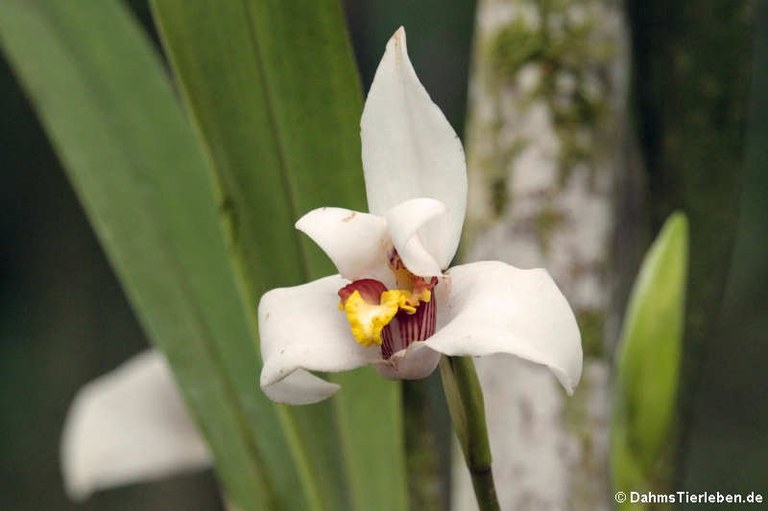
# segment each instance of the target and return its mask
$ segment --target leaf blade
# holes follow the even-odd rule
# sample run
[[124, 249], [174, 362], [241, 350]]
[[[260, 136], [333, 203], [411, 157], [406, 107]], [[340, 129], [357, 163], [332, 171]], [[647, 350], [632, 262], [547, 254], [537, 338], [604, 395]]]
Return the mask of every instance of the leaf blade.
[[[208, 166], [177, 104], [157, 58], [143, 34], [120, 3], [111, 0], [90, 5], [89, 9], [74, 10], [63, 1], [13, 1], [5, 3], [0, 18], [1, 42], [29, 94], [98, 235], [146, 331], [168, 356], [186, 399], [209, 442], [228, 495], [242, 510], [278, 507], [270, 475], [264, 471], [263, 444], [272, 441], [275, 451], [286, 450], [272, 405], [250, 391], [259, 361], [228, 258]], [[246, 415], [257, 411], [266, 426], [260, 442], [248, 434]], [[277, 478], [296, 479], [289, 469]]]
[[[240, 229], [238, 254], [249, 295], [253, 301], [272, 286], [293, 284], [333, 272], [327, 258], [306, 238], [297, 238], [292, 223], [303, 213], [314, 208], [333, 204], [362, 210], [363, 190], [358, 125], [362, 107], [358, 82], [339, 4], [333, 0], [301, 4], [250, 0], [222, 5], [209, 1], [152, 0], [153, 9], [185, 100], [196, 122], [225, 189], [242, 191], [239, 197], [233, 192], [235, 214], [245, 225], [258, 226], [267, 210], [278, 210], [269, 228], [289, 233], [294, 243], [283, 242], [281, 256], [291, 263], [269, 270], [250, 262], [275, 260], [259, 241], [259, 229]], [[355, 508], [403, 509], [406, 499], [399, 385], [386, 383], [369, 370], [331, 378], [347, 386], [334, 401], [332, 410], [326, 404], [311, 411], [297, 409], [285, 412], [298, 439], [306, 438], [319, 423], [328, 436], [338, 427], [346, 466], [336, 475], [315, 468], [317, 463], [333, 454], [331, 442], [307, 441], [294, 446], [294, 458], [314, 464], [304, 468], [306, 488], [332, 509], [342, 504], [327, 489], [322, 496], [314, 488], [338, 487], [343, 476], [347, 479]], [[259, 192], [252, 185], [263, 179], [282, 185], [280, 195], [263, 200], [254, 199]], [[373, 455], [380, 459], [378, 477], [361, 477]], [[359, 399], [391, 404], [372, 416]], [[238, 107], [227, 105], [227, 98], [239, 100]], [[248, 116], [251, 110], [265, 113], [258, 118]], [[249, 141], [256, 138], [258, 148], [251, 148]], [[353, 397], [353, 388], [366, 390]], [[247, 59], [236, 58], [239, 53], [250, 55]], [[334, 412], [336, 425], [328, 422]], [[324, 483], [313, 480], [325, 476]]]

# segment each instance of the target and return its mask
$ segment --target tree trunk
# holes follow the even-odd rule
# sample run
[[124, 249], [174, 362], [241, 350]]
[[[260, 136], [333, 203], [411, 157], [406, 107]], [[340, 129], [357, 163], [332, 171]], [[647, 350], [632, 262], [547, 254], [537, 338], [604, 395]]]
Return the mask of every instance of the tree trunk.
[[[624, 190], [640, 190], [631, 184], [638, 174], [629, 172], [625, 109], [628, 74], [626, 35], [620, 2], [609, 0], [479, 0], [471, 85], [467, 142], [470, 191], [464, 260], [498, 259], [523, 268], [546, 267], [573, 306], [581, 330], [585, 355], [583, 376], [574, 396], [569, 399], [546, 369], [508, 357], [477, 359], [477, 368], [484, 389], [496, 480], [502, 510], [606, 510], [611, 508], [607, 461], [608, 439], [610, 357], [618, 328], [614, 310], [608, 310], [616, 287], [624, 288], [609, 266], [619, 256], [624, 269], [636, 265], [637, 230], [622, 227], [622, 241], [613, 250], [613, 231], [619, 225], [637, 226], [638, 199]], [[472, 491], [464, 469], [458, 467], [454, 509], [472, 509]], [[615, 206], [622, 200], [621, 216]]]

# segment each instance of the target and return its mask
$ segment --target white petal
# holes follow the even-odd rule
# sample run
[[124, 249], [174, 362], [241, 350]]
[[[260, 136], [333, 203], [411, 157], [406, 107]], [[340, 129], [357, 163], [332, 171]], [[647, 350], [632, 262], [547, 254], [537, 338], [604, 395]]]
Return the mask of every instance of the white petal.
[[549, 367], [570, 395], [579, 380], [582, 368], [582, 348], [579, 330], [570, 306], [547, 272], [541, 269], [521, 270], [500, 262], [481, 262], [455, 267], [448, 272], [451, 288], [447, 306], [438, 310], [438, 329], [435, 335], [424, 342], [431, 348], [447, 355], [461, 355], [480, 356], [501, 353], [510, 354]]
[[342, 276], [350, 280], [356, 280], [371, 273], [372, 269], [386, 265], [388, 239], [386, 221], [382, 217], [341, 208], [326, 207], [311, 211], [296, 222], [296, 228], [307, 234], [331, 259]]
[[395, 380], [409, 379], [409, 380], [426, 378], [433, 372], [439, 363], [440, 353], [427, 347], [424, 342], [416, 341], [407, 348], [394, 353], [388, 361], [381, 361], [375, 364], [376, 370], [385, 378]]
[[274, 289], [263, 296], [259, 305], [259, 327], [261, 351], [264, 364], [260, 381], [263, 390], [270, 398], [275, 397], [281, 402], [293, 404], [309, 404], [329, 397], [339, 388], [309, 374], [303, 375], [294, 373], [299, 370], [330, 372], [346, 371], [371, 363], [379, 358], [379, 347], [364, 348], [354, 340], [344, 313], [338, 309], [339, 298], [336, 292], [348, 282], [336, 275], [317, 280], [300, 286]]
[[166, 362], [159, 352], [152, 350], [138, 355], [111, 372], [88, 384], [79, 391], [68, 413], [62, 438], [61, 452], [63, 476], [67, 492], [72, 499], [82, 500], [97, 490], [130, 483], [155, 479], [178, 472], [210, 466], [209, 454], [187, 414]]
[[418, 233], [425, 224], [445, 213], [446, 207], [442, 202], [429, 198], [415, 198], [403, 202], [395, 206], [386, 212], [385, 216], [390, 235], [393, 243], [406, 266], [413, 273], [422, 277], [442, 275], [441, 266], [424, 246]]
[[368, 95], [361, 122], [362, 155], [369, 209], [374, 214], [381, 215], [394, 206], [408, 199], [419, 197], [432, 197], [444, 203], [448, 209], [445, 215], [421, 229], [421, 239], [426, 249], [437, 261], [441, 268], [446, 268], [456, 252], [465, 215], [467, 187], [465, 158], [460, 140], [438, 107], [434, 104], [418, 79], [407, 54], [405, 31], [401, 27], [389, 41]]
[[326, 399], [330, 397], [340, 389], [339, 385], [328, 382], [302, 369], [297, 369], [281, 380], [269, 385], [263, 386], [262, 389], [269, 399], [277, 403], [284, 403], [298, 405], [315, 403]]

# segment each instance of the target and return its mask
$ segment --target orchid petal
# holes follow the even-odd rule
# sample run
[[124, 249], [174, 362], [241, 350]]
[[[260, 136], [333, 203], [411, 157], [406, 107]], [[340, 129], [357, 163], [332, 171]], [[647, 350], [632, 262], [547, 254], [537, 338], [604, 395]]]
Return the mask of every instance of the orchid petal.
[[369, 209], [372, 214], [382, 215], [401, 202], [418, 197], [432, 197], [444, 203], [447, 208], [446, 214], [420, 229], [423, 246], [437, 261], [441, 268], [446, 268], [456, 252], [465, 215], [467, 187], [465, 158], [460, 141], [441, 111], [432, 101], [418, 78], [408, 57], [404, 29], [400, 28], [390, 40], [378, 68], [367, 98], [361, 122], [362, 155]]
[[390, 359], [376, 364], [375, 367], [381, 376], [385, 378], [394, 380], [407, 379], [411, 380], [425, 378], [434, 372], [439, 362], [440, 357], [440, 353], [426, 346], [424, 342], [416, 341], [407, 348], [394, 353]]
[[354, 340], [345, 315], [338, 310], [339, 297], [337, 291], [348, 283], [337, 274], [295, 287], [274, 289], [263, 296], [259, 305], [259, 327], [262, 356], [264, 363], [260, 381], [262, 388], [267, 395], [278, 397], [280, 402], [295, 404], [309, 404], [329, 397], [339, 388], [307, 373], [296, 375], [297, 371], [311, 371], [334, 372], [350, 370], [373, 362], [380, 357], [377, 345], [366, 349]]
[[415, 198], [403, 202], [388, 210], [385, 215], [386, 221], [392, 241], [406, 267], [413, 273], [422, 277], [442, 275], [441, 266], [424, 246], [418, 234], [419, 230], [427, 223], [445, 213], [447, 207], [442, 202], [429, 198]]
[[582, 351], [580, 334], [572, 311], [565, 298], [544, 269], [522, 270], [500, 262], [481, 262], [454, 267], [449, 272], [451, 291], [447, 306], [442, 310], [442, 325], [438, 324], [437, 333], [424, 343], [436, 351], [453, 356], [481, 356], [495, 354], [509, 354], [549, 367], [570, 395], [579, 380], [582, 368]]
[[158, 351], [150, 350], [136, 356], [113, 371], [89, 383], [79, 391], [68, 413], [63, 434], [61, 447], [63, 476], [67, 492], [73, 499], [82, 500], [97, 490], [134, 482], [157, 479], [174, 473], [207, 467], [210, 463], [209, 453], [188, 416], [164, 358]]
[[385, 266], [387, 256], [383, 246], [387, 243], [387, 227], [385, 219], [374, 215], [341, 208], [324, 207], [311, 211], [296, 222], [296, 228], [308, 235], [329, 257], [343, 277], [354, 281], [368, 274], [372, 268]]
[[275, 383], [261, 387], [268, 398], [277, 403], [284, 403], [296, 405], [303, 404], [310, 404], [325, 400], [333, 395], [340, 389], [339, 385], [328, 382], [302, 369], [297, 369], [281, 380]]

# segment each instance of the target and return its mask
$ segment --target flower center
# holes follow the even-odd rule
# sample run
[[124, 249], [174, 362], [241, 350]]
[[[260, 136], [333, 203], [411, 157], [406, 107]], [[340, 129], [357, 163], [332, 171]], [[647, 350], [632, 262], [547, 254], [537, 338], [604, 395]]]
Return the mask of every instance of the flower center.
[[407, 348], [412, 342], [426, 339], [434, 334], [436, 322], [435, 313], [436, 307], [432, 290], [438, 282], [437, 276], [427, 280], [409, 273], [395, 252], [390, 261], [390, 267], [395, 274], [397, 286], [405, 288], [388, 290], [382, 282], [372, 279], [363, 279], [357, 280], [340, 289], [338, 293], [341, 299], [339, 309], [345, 311], [353, 335], [356, 341], [363, 346], [368, 347], [374, 344], [381, 346], [383, 359], [388, 359], [397, 351]]

